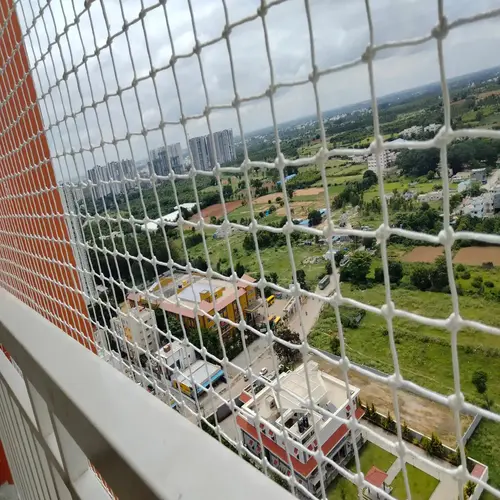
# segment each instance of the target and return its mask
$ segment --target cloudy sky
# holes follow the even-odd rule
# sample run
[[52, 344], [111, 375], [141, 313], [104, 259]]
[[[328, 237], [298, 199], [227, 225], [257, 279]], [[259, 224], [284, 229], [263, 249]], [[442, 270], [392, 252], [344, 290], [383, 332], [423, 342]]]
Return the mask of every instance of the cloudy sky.
[[[182, 57], [175, 62], [176, 87], [173, 69], [168, 66], [173, 53], [180, 56], [192, 53], [195, 40], [193, 24], [200, 44], [220, 37], [226, 22], [223, 0], [167, 0], [165, 9], [150, 0], [94, 0], [85, 12], [83, 0], [52, 0], [40, 17], [37, 2], [21, 0], [17, 10], [24, 31], [39, 16], [26, 41], [31, 62], [38, 61], [34, 77], [40, 95], [45, 95], [41, 106], [46, 125], [52, 125], [49, 139], [54, 156], [85, 148], [118, 139], [117, 146], [111, 144], [74, 158], [81, 168], [89, 168], [95, 163], [133, 156], [136, 161], [145, 158], [148, 150], [163, 144], [163, 138], [157, 129], [161, 119], [178, 124], [182, 113], [187, 117], [203, 113], [207, 102], [197, 55]], [[360, 58], [369, 41], [365, 2], [360, 0], [309, 0], [316, 61], [320, 70]], [[304, 0], [287, 0], [270, 8], [265, 17], [275, 82], [290, 83], [306, 78], [311, 70], [311, 45]], [[439, 80], [435, 40], [415, 47], [389, 50], [379, 53], [375, 61], [376, 93], [381, 95]], [[266, 92], [271, 82], [262, 18], [233, 27], [230, 39], [236, 85], [240, 99]], [[438, 20], [437, 0], [370, 0], [376, 44], [422, 36], [429, 33]], [[500, 32], [497, 18], [452, 30], [445, 42], [447, 76], [451, 77], [499, 64], [498, 55]], [[318, 86], [322, 111], [369, 98], [367, 65], [360, 64], [350, 69], [322, 77]], [[201, 61], [210, 105], [228, 105], [235, 96], [226, 41], [222, 40], [201, 49]], [[312, 84], [279, 90], [275, 96], [277, 121], [282, 122], [315, 112]], [[500, 7], [500, 0], [445, 0], [445, 12], [449, 21]], [[268, 98], [244, 104], [241, 109], [244, 132], [272, 124]], [[261, 3], [257, 0], [225, 0], [229, 22], [234, 23], [253, 15]], [[214, 110], [210, 115], [212, 131], [232, 127], [239, 136], [235, 110]], [[167, 142], [180, 142], [185, 147], [185, 132], [181, 124], [165, 126]], [[201, 118], [187, 121], [186, 132], [191, 137], [207, 133], [207, 119]], [[139, 18], [140, 9], [148, 10], [142, 20], [130, 25], [124, 34], [122, 26]], [[89, 58], [63, 82], [64, 73], [83, 61], [84, 55]], [[55, 34], [62, 34], [43, 61], [39, 60], [55, 39]], [[145, 129], [149, 134], [125, 140], [127, 132], [135, 134]], [[74, 172], [73, 157], [69, 156], [63, 166]], [[155, 80], [148, 76], [152, 68], [158, 69]], [[130, 88], [133, 81], [147, 76], [134, 88]], [[73, 117], [56, 125], [67, 113]], [[75, 15], [83, 12], [78, 23], [74, 24]], [[100, 101], [96, 108], [81, 108]], [[96, 47], [103, 48], [96, 57]]]

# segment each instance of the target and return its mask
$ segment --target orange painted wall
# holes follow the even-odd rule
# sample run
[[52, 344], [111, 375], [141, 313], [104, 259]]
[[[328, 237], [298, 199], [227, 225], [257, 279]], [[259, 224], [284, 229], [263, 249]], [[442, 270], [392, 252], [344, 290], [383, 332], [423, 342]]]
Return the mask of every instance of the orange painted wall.
[[16, 50], [16, 44], [23, 39], [15, 10], [9, 13], [13, 0], [0, 0], [0, 27], [7, 21], [5, 29], [0, 39], [0, 67], [5, 68], [0, 81], [0, 285], [35, 309], [63, 330], [89, 348], [92, 331], [87, 309], [82, 296], [73, 290], [64, 288], [61, 283], [73, 288], [80, 287], [78, 275], [74, 270], [66, 268], [63, 264], [75, 265], [75, 260], [69, 241], [68, 231], [63, 215], [63, 209], [51, 161], [47, 140], [44, 134], [37, 136], [43, 129], [42, 117], [37, 103], [34, 82], [28, 71], [29, 65], [25, 47], [22, 43]]

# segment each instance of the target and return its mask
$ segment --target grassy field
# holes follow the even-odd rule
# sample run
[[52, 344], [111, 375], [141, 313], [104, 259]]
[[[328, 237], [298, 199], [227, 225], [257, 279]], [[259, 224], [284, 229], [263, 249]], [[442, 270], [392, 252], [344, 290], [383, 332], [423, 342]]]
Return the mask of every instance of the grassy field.
[[[409, 464], [406, 464], [407, 469], [410, 491], [413, 500], [428, 500], [439, 483], [439, 480], [429, 475], [417, 468]], [[400, 471], [391, 484], [393, 489], [391, 495], [400, 500], [406, 500], [407, 497], [402, 470]]]
[[[447, 394], [452, 392], [454, 383], [451, 356], [450, 332], [404, 319], [395, 319], [393, 323], [397, 352], [402, 374], [406, 378], [432, 390]], [[468, 329], [460, 332], [458, 336], [458, 352], [461, 380], [461, 387], [466, 399], [480, 404], [484, 401], [476, 392], [471, 380], [475, 370], [484, 370], [488, 375], [488, 395], [496, 402], [500, 401], [500, 386], [499, 382], [500, 366], [500, 337]], [[352, 360], [391, 374], [394, 370], [385, 319], [368, 312], [357, 329], [344, 328], [348, 356]], [[400, 288], [392, 290], [392, 299], [398, 308], [430, 317], [445, 318], [451, 311], [451, 298], [448, 294], [413, 291]], [[470, 441], [468, 445], [470, 456], [489, 465], [492, 482], [500, 484], [500, 454], [495, 447], [500, 439], [500, 425], [484, 423]], [[478, 320], [500, 327], [497, 303], [481, 298], [462, 296], [460, 300], [460, 311], [463, 318]], [[333, 308], [326, 307], [322, 312], [318, 321], [309, 336], [311, 344], [326, 351], [330, 349], [332, 336], [337, 330]], [[380, 306], [384, 299], [384, 290], [381, 284], [363, 291], [342, 283], [343, 295], [374, 305]]]
[[[260, 250], [260, 255], [266, 274], [272, 271], [278, 274], [280, 284], [287, 287], [291, 281], [291, 268], [287, 246], [265, 248]], [[293, 247], [294, 262], [297, 268], [305, 271], [307, 279], [310, 283], [311, 287], [315, 287], [319, 278], [325, 271], [325, 263], [322, 259], [319, 264], [307, 264], [303, 262], [307, 257], [322, 256], [326, 250], [325, 246], [315, 245], [298, 245]], [[246, 271], [258, 278], [260, 277], [259, 266], [256, 252], [248, 251], [243, 248], [243, 241], [245, 234], [240, 231], [229, 236], [229, 240], [234, 266], [238, 261], [244, 266]], [[229, 262], [227, 245], [224, 239], [214, 239], [211, 235], [207, 235], [207, 245], [213, 268], [219, 260], [223, 269], [229, 267]], [[205, 257], [203, 244], [198, 244], [188, 249], [188, 255], [191, 260], [197, 257]], [[181, 240], [174, 240], [172, 244], [179, 245]]]
[[[373, 465], [386, 472], [394, 462], [396, 457], [388, 452], [368, 441], [360, 451], [360, 465], [361, 471], [365, 474], [370, 470]], [[341, 493], [344, 492], [345, 500], [358, 500], [358, 491], [356, 486], [339, 474], [327, 489], [327, 496], [329, 500], [335, 500], [343, 498]], [[356, 469], [354, 457], [346, 467], [353, 473]]]

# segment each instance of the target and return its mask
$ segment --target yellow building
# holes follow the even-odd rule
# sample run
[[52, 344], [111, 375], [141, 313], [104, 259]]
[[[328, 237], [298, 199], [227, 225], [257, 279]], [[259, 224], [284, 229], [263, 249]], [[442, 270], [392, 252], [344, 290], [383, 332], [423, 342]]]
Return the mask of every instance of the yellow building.
[[[249, 283], [253, 283], [257, 280], [244, 274], [236, 286], [236, 291], [232, 284], [222, 280], [214, 279], [209, 280], [201, 276], [193, 276], [192, 280], [188, 275], [177, 276], [175, 282], [170, 287], [161, 289], [166, 298], [154, 302], [169, 314], [177, 316], [181, 315], [185, 326], [191, 328], [196, 328], [196, 323], [194, 311], [195, 304], [198, 304], [198, 320], [201, 328], [208, 329], [214, 327], [214, 322], [203, 313], [213, 316], [216, 311], [223, 317], [237, 323], [241, 320], [238, 301], [244, 314], [249, 306], [256, 301], [256, 288]], [[221, 323], [221, 329], [224, 336], [228, 335], [235, 329], [227, 323]], [[144, 298], [130, 295], [128, 300], [144, 302]], [[156, 291], [161, 287], [155, 287]]]

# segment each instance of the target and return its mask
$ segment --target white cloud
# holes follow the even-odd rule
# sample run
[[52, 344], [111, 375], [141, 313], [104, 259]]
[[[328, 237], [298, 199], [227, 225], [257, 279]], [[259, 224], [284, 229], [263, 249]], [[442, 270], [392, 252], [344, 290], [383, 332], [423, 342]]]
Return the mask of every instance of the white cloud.
[[[30, 61], [39, 60], [56, 34], [61, 34], [60, 43], [52, 46], [46, 58], [38, 64], [34, 75], [40, 95], [56, 84], [45, 98], [41, 108], [46, 124], [53, 124], [67, 114], [74, 116], [53, 129], [49, 138], [54, 155], [61, 154], [106, 141], [158, 127], [161, 117], [167, 122], [180, 120], [181, 111], [172, 68], [159, 71], [154, 83], [148, 76], [152, 66], [157, 69], [168, 65], [174, 51], [179, 56], [191, 52], [194, 44], [192, 20], [187, 0], [170, 0], [163, 5], [148, 11], [143, 20], [130, 25], [126, 34], [119, 34], [124, 24], [138, 19], [141, 4], [134, 0], [95, 0], [76, 26], [72, 26], [65, 36], [64, 27], [75, 20], [74, 0], [50, 2], [27, 39]], [[321, 70], [359, 58], [368, 44], [369, 36], [366, 12], [363, 0], [309, 0], [317, 67]], [[310, 41], [304, 0], [288, 0], [270, 9], [265, 17], [275, 81], [289, 83], [306, 78], [311, 71]], [[380, 95], [438, 80], [436, 41], [432, 41], [422, 45], [379, 53], [375, 61], [376, 91]], [[437, 24], [437, 0], [371, 0], [375, 44], [426, 35]], [[233, 28], [230, 39], [239, 98], [247, 98], [266, 91], [270, 84], [270, 72], [261, 17]], [[495, 48], [500, 40], [500, 34], [493, 20], [459, 28], [450, 33], [445, 43], [447, 75], [450, 77], [498, 64]], [[366, 65], [361, 64], [351, 69], [322, 77], [319, 86], [322, 110], [367, 99], [369, 91]], [[235, 95], [226, 43], [222, 40], [203, 49], [200, 54], [211, 105], [230, 104]], [[197, 55], [176, 60], [175, 69], [184, 115], [189, 116], [203, 113], [206, 104]], [[226, 22], [222, 0], [191, 0], [198, 40], [203, 44], [220, 36]], [[280, 122], [315, 113], [312, 85], [282, 89], [275, 96], [277, 118]], [[500, 0], [446, 0], [445, 12], [450, 21], [500, 6]], [[241, 108], [245, 132], [272, 124], [268, 99], [247, 104]], [[258, 0], [226, 0], [230, 22], [239, 21], [255, 13], [260, 4]], [[134, 137], [132, 149], [136, 160], [147, 156], [147, 147], [157, 147], [163, 140], [160, 133], [152, 132], [144, 139]], [[213, 130], [232, 126], [239, 135], [235, 111], [215, 112], [210, 115]], [[21, 0], [18, 11], [24, 30], [37, 14], [29, 0]], [[82, 114], [80, 109], [130, 86], [134, 78], [147, 78], [138, 85]], [[188, 131], [191, 136], [207, 133], [206, 119], [188, 122]], [[169, 142], [185, 141], [182, 126], [169, 126], [166, 130]], [[104, 160], [101, 149], [85, 156], [86, 168]], [[88, 56], [87, 62], [65, 82], [61, 80], [64, 72], [81, 62], [84, 55]], [[128, 141], [118, 143], [119, 155], [131, 155]], [[116, 147], [110, 146], [105, 149], [107, 161], [117, 157]], [[105, 46], [109, 36], [114, 37], [111, 46], [94, 55], [97, 46]], [[157, 4], [148, 0], [145, 9]]]

